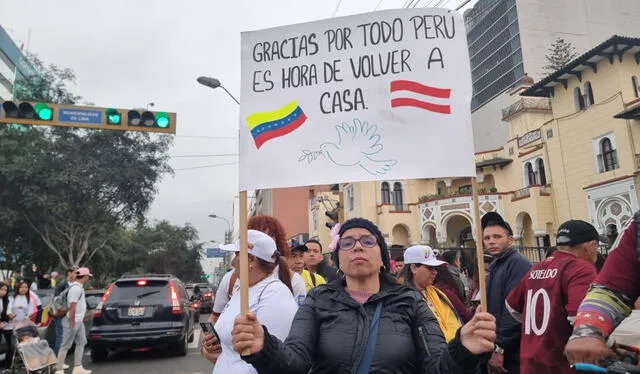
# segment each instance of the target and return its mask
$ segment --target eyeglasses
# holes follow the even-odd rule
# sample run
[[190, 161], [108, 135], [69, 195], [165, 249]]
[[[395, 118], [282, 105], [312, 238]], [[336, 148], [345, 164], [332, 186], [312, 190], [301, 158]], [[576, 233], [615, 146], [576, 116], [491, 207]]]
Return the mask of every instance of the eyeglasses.
[[354, 248], [356, 243], [359, 242], [363, 248], [370, 248], [374, 247], [378, 244], [377, 239], [374, 235], [365, 235], [358, 238], [348, 237], [344, 237], [338, 240], [338, 248], [341, 250], [350, 250]]
[[432, 271], [437, 271], [438, 269], [438, 267], [434, 266], [422, 265], [425, 267], [429, 270]]

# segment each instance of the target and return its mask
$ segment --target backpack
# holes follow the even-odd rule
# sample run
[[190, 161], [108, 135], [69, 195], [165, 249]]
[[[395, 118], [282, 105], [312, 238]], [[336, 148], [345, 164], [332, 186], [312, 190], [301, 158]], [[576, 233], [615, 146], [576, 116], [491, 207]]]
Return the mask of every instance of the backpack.
[[51, 317], [58, 318], [62, 318], [67, 314], [68, 310], [68, 293], [71, 288], [78, 285], [71, 285], [68, 287], [57, 296], [54, 297], [48, 306], [48, 313]]

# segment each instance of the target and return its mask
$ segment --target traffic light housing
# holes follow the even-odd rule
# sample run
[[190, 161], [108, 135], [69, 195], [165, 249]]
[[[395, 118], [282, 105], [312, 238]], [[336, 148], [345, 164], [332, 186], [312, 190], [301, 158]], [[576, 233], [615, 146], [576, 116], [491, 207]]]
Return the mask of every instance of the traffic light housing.
[[134, 110], [130, 110], [127, 114], [127, 122], [128, 126], [151, 128], [166, 129], [171, 126], [171, 119], [168, 113], [162, 112], [157, 112]]
[[0, 123], [27, 125], [37, 125], [84, 128], [125, 131], [138, 131], [176, 134], [176, 114], [168, 112], [155, 112], [140, 110], [134, 110], [68, 105], [12, 101], [0, 101]]
[[26, 120], [51, 121], [53, 117], [53, 111], [51, 107], [44, 103], [17, 102], [11, 101], [6, 101], [2, 103], [2, 111], [7, 119], [11, 119], [17, 122], [21, 120]]

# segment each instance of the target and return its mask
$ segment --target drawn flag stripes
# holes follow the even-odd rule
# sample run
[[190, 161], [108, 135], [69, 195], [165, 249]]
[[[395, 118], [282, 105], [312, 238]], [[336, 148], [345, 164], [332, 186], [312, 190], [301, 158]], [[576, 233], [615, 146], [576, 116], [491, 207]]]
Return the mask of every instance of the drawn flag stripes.
[[[396, 80], [391, 82], [390, 87], [390, 92], [402, 93], [404, 97], [396, 97], [391, 99], [391, 106], [392, 108], [409, 106], [443, 114], [451, 114], [451, 107], [447, 104], [441, 104], [433, 102], [433, 99], [450, 99], [451, 89], [445, 88], [438, 88], [425, 85], [417, 82], [406, 80]], [[409, 95], [406, 91], [419, 95]]]

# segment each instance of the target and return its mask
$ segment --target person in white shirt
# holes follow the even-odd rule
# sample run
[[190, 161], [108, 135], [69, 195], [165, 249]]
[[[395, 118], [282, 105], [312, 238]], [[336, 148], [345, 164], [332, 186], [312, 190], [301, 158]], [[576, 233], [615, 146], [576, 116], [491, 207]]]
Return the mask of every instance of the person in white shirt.
[[[288, 258], [290, 250], [283, 227], [275, 217], [263, 215], [251, 217], [248, 223], [248, 229], [260, 231], [268, 235], [275, 241], [277, 249], [283, 257]], [[233, 290], [239, 288], [238, 275], [234, 269], [225, 274], [218, 287], [209, 321], [215, 323], [222, 312], [224, 307], [230, 299]], [[295, 272], [291, 271], [290, 278], [291, 287], [290, 288], [298, 305], [302, 305], [307, 295], [307, 291], [305, 282], [301, 275]], [[234, 259], [233, 267], [237, 268], [237, 259]], [[281, 274], [277, 266], [273, 273]]]
[[[261, 322], [268, 328], [269, 332], [283, 339], [288, 335], [294, 317], [298, 307], [289, 288], [290, 285], [286, 285], [275, 275], [274, 271], [277, 265], [282, 273], [290, 271], [284, 258], [278, 251], [274, 240], [264, 233], [254, 230], [248, 230], [249, 272], [249, 310], [257, 315]], [[240, 292], [234, 292], [215, 325], [215, 329], [220, 339], [219, 343], [215, 336], [207, 334], [203, 340], [202, 353], [206, 358], [215, 363], [213, 374], [228, 373], [252, 374], [257, 372], [252, 366], [244, 362], [233, 349], [231, 333], [234, 325], [234, 320], [240, 313]], [[239, 243], [232, 244], [220, 247], [223, 250], [239, 252]]]
[[19, 323], [31, 318], [37, 310], [33, 302], [33, 299], [30, 292], [28, 283], [24, 280], [19, 282], [16, 287], [17, 293], [10, 301], [8, 311], [8, 315], [11, 322], [4, 328], [12, 330], [16, 323]]
[[76, 278], [74, 282], [70, 283], [67, 293], [67, 300], [68, 310], [67, 315], [62, 319], [63, 333], [63, 338], [62, 345], [58, 354], [58, 360], [55, 374], [64, 374], [64, 366], [67, 354], [75, 341], [74, 364], [74, 368], [71, 374], [90, 374], [91, 370], [87, 370], [82, 367], [82, 360], [84, 353], [84, 348], [87, 343], [84, 322], [87, 306], [85, 298], [84, 286], [89, 280], [92, 275], [88, 268], [83, 267], [76, 270]]

